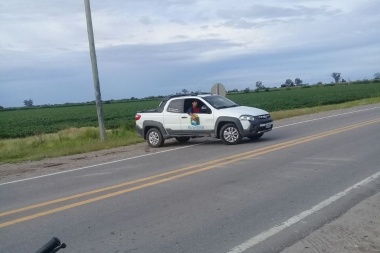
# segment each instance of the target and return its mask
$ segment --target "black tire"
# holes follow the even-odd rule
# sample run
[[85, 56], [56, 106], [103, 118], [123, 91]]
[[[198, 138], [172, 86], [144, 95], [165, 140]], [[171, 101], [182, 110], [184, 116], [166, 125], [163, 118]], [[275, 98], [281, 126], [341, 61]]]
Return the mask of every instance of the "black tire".
[[239, 130], [236, 125], [232, 123], [228, 123], [223, 126], [220, 131], [220, 137], [224, 144], [230, 145], [234, 145], [240, 143], [242, 138], [242, 136], [239, 131]]
[[257, 134], [253, 135], [247, 137], [252, 140], [256, 140], [262, 137], [264, 133], [258, 133], [260, 134]]
[[175, 137], [175, 139], [179, 142], [184, 143], [190, 140], [190, 137]]
[[163, 145], [165, 140], [164, 139], [159, 129], [155, 128], [150, 128], [152, 129], [149, 129], [146, 135], [146, 140], [149, 146], [155, 148], [161, 147]]

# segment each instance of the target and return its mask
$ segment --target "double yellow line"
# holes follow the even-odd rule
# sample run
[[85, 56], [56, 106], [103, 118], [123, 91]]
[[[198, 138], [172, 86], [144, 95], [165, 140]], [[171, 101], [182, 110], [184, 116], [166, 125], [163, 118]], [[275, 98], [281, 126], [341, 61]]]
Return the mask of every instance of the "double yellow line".
[[[315, 140], [336, 134], [355, 129], [372, 124], [379, 123], [380, 119], [372, 120], [325, 132], [293, 140], [250, 151], [211, 161], [196, 165], [189, 166], [179, 169], [123, 183], [78, 194], [41, 203], [0, 213], [0, 219], [6, 216], [13, 215], [24, 212], [61, 203], [80, 198], [93, 195], [97, 195], [84, 200], [79, 200], [76, 202], [47, 210], [38, 212], [34, 214], [28, 215], [8, 221], [0, 223], [0, 228], [12, 225], [62, 211], [87, 204], [112, 197], [131, 192], [173, 180], [205, 171], [225, 165], [248, 159], [286, 148]], [[124, 187], [128, 188], [115, 191], [111, 191]]]

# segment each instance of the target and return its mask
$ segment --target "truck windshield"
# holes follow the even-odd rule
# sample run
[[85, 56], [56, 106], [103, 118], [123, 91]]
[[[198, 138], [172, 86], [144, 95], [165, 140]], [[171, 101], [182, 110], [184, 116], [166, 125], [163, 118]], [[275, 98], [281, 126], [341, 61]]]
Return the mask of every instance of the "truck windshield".
[[212, 95], [214, 96], [208, 96], [203, 98], [207, 101], [207, 102], [215, 108], [218, 109], [220, 109], [234, 107], [240, 106], [239, 105], [232, 101], [224, 97], [215, 95], [216, 96]]

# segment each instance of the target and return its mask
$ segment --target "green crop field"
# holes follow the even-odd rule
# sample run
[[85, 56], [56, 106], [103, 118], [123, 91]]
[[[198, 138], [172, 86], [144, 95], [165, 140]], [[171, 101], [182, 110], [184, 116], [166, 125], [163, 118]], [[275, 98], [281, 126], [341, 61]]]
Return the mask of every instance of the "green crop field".
[[273, 89], [268, 92], [231, 94], [228, 98], [242, 105], [252, 106], [261, 108], [270, 112], [282, 110], [286, 110], [319, 106], [324, 105], [335, 104], [367, 98], [374, 97], [380, 97], [380, 83], [360, 83], [358, 84], [354, 84], [346, 85], [342, 84], [336, 85], [305, 86], [301, 88], [298, 87], [294, 88], [285, 88]]
[[[71, 106], [44, 108], [35, 108], [4, 111], [0, 111], [0, 139], [23, 137], [45, 133], [54, 133], [64, 129], [75, 127], [79, 127], [98, 126], [97, 114], [95, 105], [82, 105], [78, 106]], [[113, 129], [121, 127], [133, 127], [134, 123], [134, 116], [137, 111], [154, 108], [159, 104], [159, 100], [154, 100], [150, 101], [134, 101], [122, 103], [106, 104], [103, 105], [104, 117], [107, 129]]]
[[[288, 88], [272, 89], [268, 92], [263, 91], [257, 92], [229, 94], [227, 97], [242, 105], [258, 107], [266, 110], [270, 112], [300, 108], [312, 107], [330, 104], [334, 104], [366, 98], [375, 97], [380, 97], [380, 83], [361, 83], [347, 85], [343, 84], [333, 85], [297, 87], [289, 89]], [[15, 110], [0, 110], [0, 139], [23, 137], [45, 133], [53, 133], [65, 129], [73, 127], [77, 127], [98, 126], [97, 117], [95, 105], [79, 105], [75, 106], [60, 106], [48, 108], [22, 108]], [[134, 128], [134, 116], [137, 111], [141, 110], [154, 108], [158, 106], [160, 100], [139, 100], [120, 103], [116, 103], [104, 104], [104, 115], [107, 129], [124, 128]]]

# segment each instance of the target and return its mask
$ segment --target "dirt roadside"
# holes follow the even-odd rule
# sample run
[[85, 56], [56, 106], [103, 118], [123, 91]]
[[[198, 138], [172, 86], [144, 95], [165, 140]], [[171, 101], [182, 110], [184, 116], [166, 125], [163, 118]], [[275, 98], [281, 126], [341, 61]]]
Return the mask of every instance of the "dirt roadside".
[[141, 143], [128, 146], [97, 151], [81, 154], [66, 156], [55, 158], [49, 158], [38, 161], [25, 162], [14, 164], [0, 164], [0, 182], [6, 182], [28, 178], [41, 175], [53, 173], [90, 166], [94, 166], [99, 164], [108, 163], [132, 157], [148, 155], [159, 152], [164, 152], [171, 149], [175, 149], [194, 144], [199, 142], [198, 138], [197, 141], [190, 141], [189, 143], [181, 144], [173, 140], [167, 140], [164, 147], [157, 149], [151, 148], [145, 143]]

